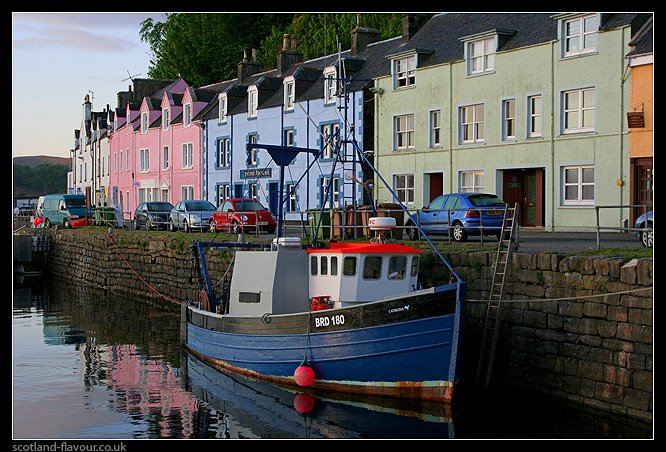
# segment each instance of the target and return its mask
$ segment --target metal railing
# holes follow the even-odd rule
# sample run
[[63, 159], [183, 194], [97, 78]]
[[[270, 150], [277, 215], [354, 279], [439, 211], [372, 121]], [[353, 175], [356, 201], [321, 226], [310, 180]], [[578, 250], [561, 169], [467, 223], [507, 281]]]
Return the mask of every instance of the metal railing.
[[[638, 209], [642, 214], [647, 215], [647, 212], [653, 210], [653, 205], [649, 204], [636, 204], [634, 205], [617, 205], [595, 206], [595, 213], [596, 223], [595, 227], [596, 235], [596, 242], [597, 250], [601, 249], [601, 238], [600, 234], [602, 230], [607, 231], [628, 232], [633, 231], [637, 235], [645, 231], [648, 231], [652, 228], [637, 228], [629, 225], [628, 223], [617, 227], [600, 225], [600, 213], [601, 209], [633, 209], [630, 211], [636, 213]], [[636, 214], [636, 218], [640, 216], [640, 214]], [[625, 221], [629, 222], [629, 218]]]

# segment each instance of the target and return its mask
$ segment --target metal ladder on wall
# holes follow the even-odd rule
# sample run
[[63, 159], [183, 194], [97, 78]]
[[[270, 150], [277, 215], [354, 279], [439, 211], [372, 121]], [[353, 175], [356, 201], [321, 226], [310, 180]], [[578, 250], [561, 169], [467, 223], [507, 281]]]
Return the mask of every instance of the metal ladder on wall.
[[493, 367], [493, 363], [499, 334], [501, 302], [504, 292], [510, 257], [515, 245], [514, 235], [517, 229], [518, 211], [518, 202], [512, 207], [506, 207], [499, 239], [489, 299], [487, 305], [479, 360], [477, 370], [476, 380], [478, 384], [485, 377], [484, 384], [487, 388], [490, 383]]

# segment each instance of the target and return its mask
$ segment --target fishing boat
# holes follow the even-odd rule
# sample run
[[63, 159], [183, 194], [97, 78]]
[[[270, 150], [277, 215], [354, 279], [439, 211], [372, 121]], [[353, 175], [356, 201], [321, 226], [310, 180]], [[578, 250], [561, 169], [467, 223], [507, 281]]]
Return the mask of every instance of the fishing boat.
[[[306, 387], [310, 390], [427, 400], [451, 401], [456, 380], [461, 320], [466, 286], [416, 222], [422, 236], [450, 271], [450, 283], [424, 288], [418, 272], [424, 251], [387, 239], [396, 223], [394, 218], [378, 216], [372, 198], [372, 185], [355, 180], [357, 162], [363, 164], [384, 184], [407, 215], [411, 214], [358, 146], [353, 135], [339, 130], [336, 136], [327, 137], [335, 145], [338, 158], [353, 158], [350, 178], [368, 191], [373, 214], [366, 224], [374, 235], [366, 242], [320, 242], [302, 243], [301, 237], [281, 237], [285, 189], [279, 190], [276, 236], [271, 243], [221, 242], [196, 242], [191, 245], [200, 298], [182, 305], [183, 343], [188, 352], [211, 367], [286, 386]], [[280, 170], [280, 187], [284, 187], [284, 169], [300, 153], [313, 153], [315, 163], [322, 150], [248, 142], [246, 150], [265, 149]], [[233, 267], [227, 283], [214, 282], [208, 270], [207, 253], [216, 250], [233, 251]]]

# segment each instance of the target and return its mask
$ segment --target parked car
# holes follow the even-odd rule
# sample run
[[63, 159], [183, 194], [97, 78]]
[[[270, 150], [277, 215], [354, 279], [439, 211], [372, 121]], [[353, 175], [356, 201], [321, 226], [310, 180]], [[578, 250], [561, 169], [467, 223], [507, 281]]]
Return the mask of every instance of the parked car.
[[177, 203], [171, 211], [169, 222], [169, 230], [174, 231], [184, 229], [187, 233], [194, 229], [200, 229], [198, 230], [208, 229], [210, 217], [216, 210], [215, 206], [207, 200], [185, 200]]
[[271, 234], [275, 232], [276, 226], [276, 218], [259, 202], [252, 199], [244, 198], [235, 198], [227, 200], [220, 205], [215, 213], [211, 216], [209, 225], [211, 232], [217, 232], [221, 231], [237, 233], [246, 232], [264, 231]]
[[175, 208], [171, 203], [162, 201], [153, 201], [151, 202], [145, 202], [138, 205], [134, 213], [134, 229], [138, 230], [143, 227], [147, 230], [154, 229], [167, 229], [171, 215], [171, 211]]
[[[416, 212], [413, 217], [426, 234], [448, 234], [450, 226], [452, 240], [459, 242], [465, 241], [471, 235], [478, 235], [482, 234], [481, 223], [483, 227], [483, 235], [495, 235], [499, 240], [506, 204], [497, 195], [485, 193], [454, 193], [442, 195], [436, 198], [426, 207]], [[411, 240], [419, 240], [419, 230], [410, 218], [405, 224], [408, 235]]]
[[635, 235], [639, 238], [642, 243], [644, 247], [653, 247], [653, 211], [649, 211], [645, 213], [640, 215], [635, 221], [634, 227], [637, 229]]

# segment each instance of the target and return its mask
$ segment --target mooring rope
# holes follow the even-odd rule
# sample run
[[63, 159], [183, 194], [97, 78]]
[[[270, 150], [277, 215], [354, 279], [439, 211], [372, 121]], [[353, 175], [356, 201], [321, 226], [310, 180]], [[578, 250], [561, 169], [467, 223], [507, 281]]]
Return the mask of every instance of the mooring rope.
[[117, 249], [117, 244], [115, 241], [115, 237], [111, 234], [107, 234], [107, 244], [107, 248], [111, 248], [108, 245], [110, 241], [114, 245], [113, 250], [126, 264], [132, 271], [143, 283], [147, 285], [149, 289], [156, 293], [159, 296], [173, 303], [180, 305], [181, 302], [165, 295], [158, 291], [151, 283], [144, 279], [124, 257]]
[[602, 297], [632, 293], [649, 289], [653, 289], [653, 286], [650, 286], [642, 288], [634, 289], [624, 291], [590, 295], [576, 296], [556, 298], [525, 299], [521, 300], [510, 299], [494, 300], [489, 300], [467, 299], [466, 302], [479, 303], [487, 303], [490, 301], [495, 301], [504, 303], [507, 302], [513, 303], [526, 302], [555, 301], [562, 301], [580, 299], [584, 299]]

